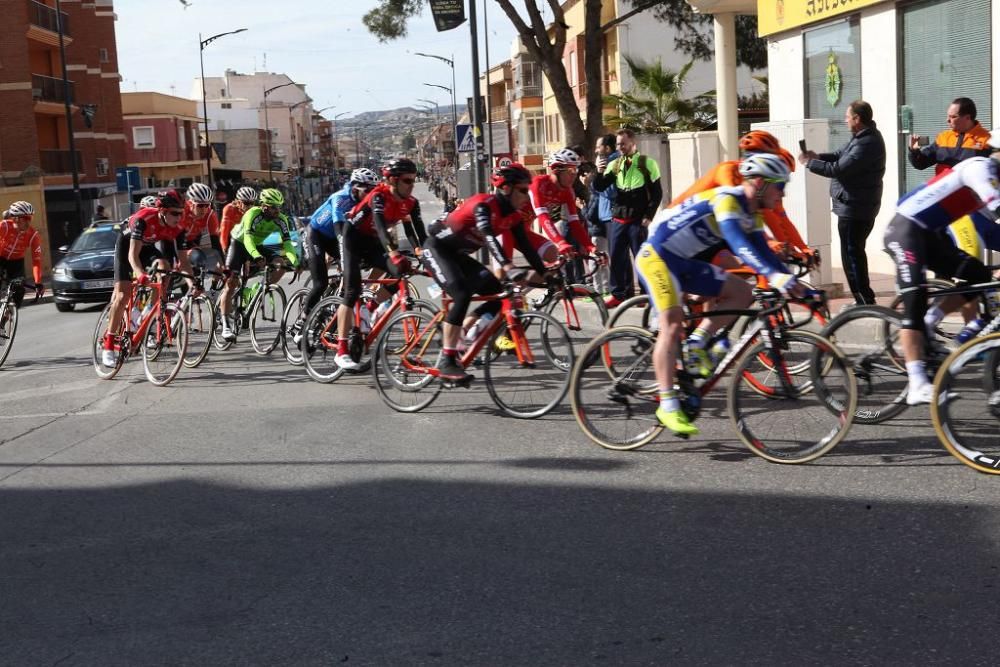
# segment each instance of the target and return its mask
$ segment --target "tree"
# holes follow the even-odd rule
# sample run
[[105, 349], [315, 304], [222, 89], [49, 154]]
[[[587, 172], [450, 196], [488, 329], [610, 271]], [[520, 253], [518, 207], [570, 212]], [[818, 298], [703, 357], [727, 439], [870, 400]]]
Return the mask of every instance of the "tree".
[[662, 62], [648, 63], [624, 56], [635, 84], [633, 89], [618, 95], [610, 95], [605, 98], [608, 103], [613, 104], [619, 109], [619, 115], [608, 119], [609, 123], [647, 133], [661, 133], [691, 131], [702, 129], [710, 123], [714, 114], [714, 92], [705, 93], [692, 99], [685, 98], [683, 94], [687, 76], [694, 63], [693, 59], [677, 71], [663, 68]]
[[[603, 34], [600, 21], [602, 0], [583, 0], [585, 19], [584, 68], [586, 87], [585, 122], [581, 118], [574, 91], [570, 85], [563, 61], [567, 28], [561, 0], [543, 0], [553, 16], [552, 24], [547, 24], [541, 13], [538, 0], [524, 0], [527, 20], [514, 7], [511, 0], [495, 0], [515, 28], [525, 47], [538, 63], [548, 81], [566, 129], [566, 144], [591, 146], [602, 131], [602, 98], [601, 57], [603, 49]], [[406, 24], [409, 19], [420, 14], [425, 4], [426, 0], [378, 0], [378, 5], [362, 18], [367, 29], [383, 43], [403, 37], [407, 34]]]
[[[710, 60], [714, 55], [714, 37], [709, 27], [713, 20], [711, 15], [695, 13], [686, 0], [650, 0], [640, 5], [645, 9], [652, 9], [656, 19], [666, 22], [678, 30], [676, 45], [680, 51], [699, 60]], [[766, 40], [757, 36], [757, 16], [738, 15], [735, 22], [737, 53], [737, 65], [744, 65], [754, 70], [766, 69], [767, 65], [767, 51]]]

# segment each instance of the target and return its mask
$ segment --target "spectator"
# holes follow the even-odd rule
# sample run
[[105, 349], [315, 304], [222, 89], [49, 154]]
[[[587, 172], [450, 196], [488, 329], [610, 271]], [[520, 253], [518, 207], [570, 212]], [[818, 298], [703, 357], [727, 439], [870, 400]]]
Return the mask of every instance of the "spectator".
[[[588, 230], [595, 245], [600, 252], [608, 254], [608, 228], [612, 220], [612, 207], [616, 191], [615, 186], [611, 185], [599, 192], [595, 189], [593, 183], [596, 171], [588, 177], [588, 185], [592, 191], [590, 204], [587, 216]], [[609, 162], [618, 158], [621, 154], [615, 149], [616, 137], [612, 134], [607, 134], [597, 140], [595, 151], [595, 160]], [[593, 277], [594, 290], [610, 298], [609, 277], [609, 270], [607, 266], [602, 265], [597, 267]]]
[[818, 154], [812, 151], [803, 152], [798, 159], [812, 172], [831, 179], [830, 190], [833, 212], [837, 215], [842, 263], [851, 292], [857, 304], [875, 304], [875, 296], [870, 284], [865, 246], [880, 208], [886, 159], [884, 139], [874, 123], [872, 107], [866, 102], [858, 99], [847, 106], [845, 121], [852, 136], [844, 147], [832, 153]]
[[96, 221], [108, 220], [109, 218], [103, 205], [98, 205], [96, 208], [96, 212], [93, 220]]
[[610, 281], [611, 297], [605, 301], [607, 308], [613, 308], [634, 294], [634, 279], [632, 259], [638, 252], [647, 235], [646, 228], [656, 212], [663, 195], [658, 164], [654, 159], [639, 154], [633, 130], [621, 129], [616, 134], [616, 145], [620, 155], [616, 159], [608, 161], [604, 158], [599, 158], [596, 166], [599, 173], [594, 180], [594, 189], [601, 193], [614, 184], [616, 190], [612, 211], [613, 224], [608, 226], [608, 236], [610, 255]]
[[930, 145], [921, 146], [923, 136], [911, 135], [908, 156], [910, 163], [915, 169], [922, 170], [934, 165], [937, 174], [947, 167], [951, 167], [970, 157], [979, 156], [988, 157], [992, 151], [989, 145], [990, 133], [976, 121], [977, 111], [975, 103], [970, 98], [960, 97], [953, 100], [947, 111], [947, 122], [950, 129], [940, 132]]

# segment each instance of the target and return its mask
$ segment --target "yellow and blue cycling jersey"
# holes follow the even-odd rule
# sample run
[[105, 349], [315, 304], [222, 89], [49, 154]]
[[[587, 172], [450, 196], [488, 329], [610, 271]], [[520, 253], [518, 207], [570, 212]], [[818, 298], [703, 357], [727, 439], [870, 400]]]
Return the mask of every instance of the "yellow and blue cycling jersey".
[[709, 262], [720, 250], [728, 249], [756, 272], [768, 277], [789, 272], [767, 245], [762, 215], [750, 211], [750, 204], [742, 187], [723, 186], [693, 195], [678, 207], [660, 211], [650, 226], [649, 236], [636, 259], [637, 271], [658, 311], [679, 305], [682, 292], [714, 297], [719, 294], [726, 279], [725, 271]]
[[995, 222], [982, 211], [977, 211], [952, 223], [947, 229], [948, 235], [959, 249], [973, 257], [980, 258], [985, 250], [1000, 251], [1000, 225]]

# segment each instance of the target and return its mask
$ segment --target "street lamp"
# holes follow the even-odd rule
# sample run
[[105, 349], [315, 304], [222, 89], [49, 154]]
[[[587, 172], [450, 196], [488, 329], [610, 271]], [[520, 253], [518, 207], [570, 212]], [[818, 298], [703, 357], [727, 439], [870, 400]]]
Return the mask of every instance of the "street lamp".
[[419, 97], [417, 101], [426, 103], [434, 105], [437, 122], [440, 123], [440, 119], [439, 106], [437, 102], [435, 101]]
[[434, 84], [424, 84], [431, 85], [450, 91], [452, 97], [453, 127], [452, 133], [455, 141], [455, 161], [456, 173], [458, 168], [457, 135], [457, 119], [456, 98], [457, 90], [455, 74], [454, 54], [450, 59], [438, 55], [419, 52], [414, 52], [414, 55], [438, 60], [444, 62], [451, 68], [452, 74], [452, 87], [449, 89], [443, 86], [437, 86]]
[[205, 78], [203, 57], [203, 53], [206, 46], [215, 40], [224, 36], [240, 33], [246, 31], [246, 27], [237, 30], [214, 35], [205, 39], [201, 39], [201, 34], [199, 32], [201, 77], [203, 105], [203, 113], [205, 125], [206, 161], [208, 185], [213, 185], [211, 166], [211, 144], [209, 138], [209, 131], [207, 109], [207, 100]]
[[267, 98], [270, 93], [281, 88], [292, 85], [298, 85], [296, 82], [290, 81], [289, 82], [264, 90], [263, 95], [264, 99], [265, 125], [265, 129], [267, 137], [267, 153], [269, 181], [273, 181], [273, 175], [272, 166], [273, 162], [271, 152], [271, 139], [268, 115], [268, 103]]
[[333, 121], [334, 138], [335, 160], [335, 169], [339, 172], [340, 167], [339, 160], [339, 146], [338, 127], [337, 120], [341, 117], [351, 112], [346, 111], [334, 116]]

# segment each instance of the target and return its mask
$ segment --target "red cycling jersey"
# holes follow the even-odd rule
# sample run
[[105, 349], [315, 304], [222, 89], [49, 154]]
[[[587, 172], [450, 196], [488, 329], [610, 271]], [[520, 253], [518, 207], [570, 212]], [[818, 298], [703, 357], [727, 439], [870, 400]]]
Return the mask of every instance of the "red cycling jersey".
[[161, 221], [159, 215], [159, 208], [143, 208], [130, 217], [123, 233], [133, 240], [139, 240], [147, 246], [160, 241], [175, 241], [183, 230], [180, 225], [171, 227]]
[[35, 283], [41, 283], [42, 279], [41, 250], [41, 239], [37, 232], [30, 225], [23, 232], [19, 230], [17, 224], [12, 220], [1, 220], [0, 225], [0, 259], [9, 260], [22, 260], [30, 247], [31, 252], [33, 276]]
[[558, 230], [557, 223], [565, 220], [573, 237], [585, 252], [592, 253], [596, 249], [579, 219], [573, 189], [560, 187], [549, 175], [543, 174], [533, 178], [530, 188], [530, 200], [535, 214], [545, 235], [555, 244], [560, 253], [570, 252], [573, 248]]
[[199, 241], [203, 233], [207, 230], [209, 235], [218, 237], [220, 233], [220, 226], [218, 218], [214, 210], [210, 209], [207, 214], [200, 219], [196, 217], [196, 209], [193, 202], [187, 201], [185, 204], [184, 213], [181, 218], [180, 225], [184, 230], [184, 234], [189, 242], [195, 242]]
[[[448, 214], [446, 218], [431, 225], [430, 234], [442, 239], [446, 238], [450, 239], [465, 251], [472, 251], [482, 248], [486, 243], [486, 235], [499, 236], [515, 226], [524, 222], [522, 212], [516, 209], [504, 214], [497, 196], [489, 194], [478, 194], [464, 200], [462, 205]], [[485, 206], [484, 210], [476, 211], [479, 206]]]
[[368, 236], [377, 236], [389, 250], [395, 250], [395, 245], [389, 233], [395, 225], [408, 219], [418, 242], [422, 242], [425, 235], [418, 202], [413, 196], [398, 198], [388, 184], [382, 183], [369, 192], [348, 214], [348, 219], [357, 231]]

